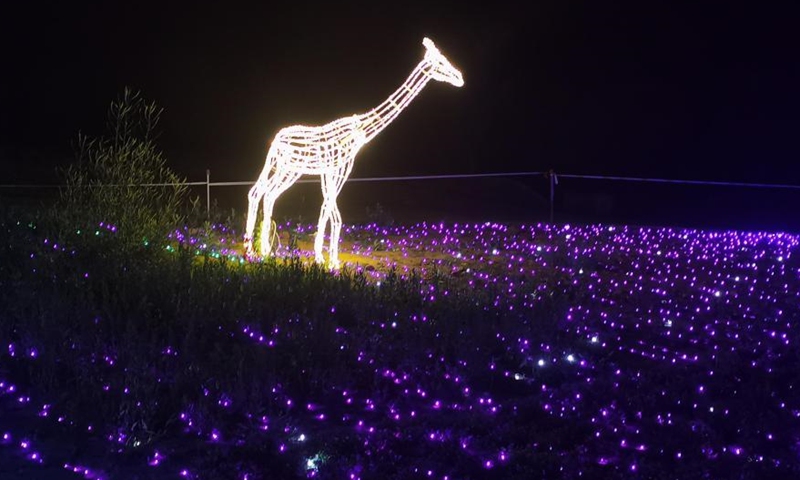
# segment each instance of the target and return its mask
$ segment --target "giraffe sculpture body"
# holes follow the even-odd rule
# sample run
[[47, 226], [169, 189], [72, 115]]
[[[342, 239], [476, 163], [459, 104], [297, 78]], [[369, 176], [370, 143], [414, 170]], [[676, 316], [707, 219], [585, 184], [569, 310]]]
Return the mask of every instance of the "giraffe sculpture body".
[[321, 126], [307, 126], [299, 125], [283, 128], [277, 133], [269, 148], [264, 168], [256, 183], [249, 192], [248, 215], [244, 240], [247, 256], [254, 256], [253, 236], [260, 203], [263, 199], [264, 215], [261, 233], [261, 255], [266, 257], [271, 253], [270, 234], [272, 213], [276, 199], [303, 175], [320, 175], [323, 200], [315, 240], [315, 261], [324, 264], [323, 249], [325, 228], [330, 222], [329, 263], [332, 268], [339, 268], [338, 245], [342, 222], [336, 200], [352, 169], [356, 155], [363, 146], [371, 140], [399, 115], [431, 80], [446, 82], [458, 87], [463, 85], [462, 75], [444, 56], [429, 38], [422, 41], [426, 51], [423, 59], [414, 69], [407, 79], [389, 98], [373, 109], [365, 113], [341, 118]]

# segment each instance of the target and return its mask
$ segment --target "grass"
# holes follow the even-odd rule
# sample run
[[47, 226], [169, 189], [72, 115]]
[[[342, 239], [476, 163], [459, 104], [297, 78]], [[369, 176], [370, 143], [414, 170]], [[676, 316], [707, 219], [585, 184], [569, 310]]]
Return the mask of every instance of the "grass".
[[115, 227], [105, 225], [61, 238], [50, 238], [35, 223], [12, 219], [0, 229], [0, 412], [6, 447], [20, 458], [104, 478], [448, 478], [793, 478], [799, 473], [797, 367], [797, 238], [792, 235], [587, 226], [472, 224], [346, 227], [342, 249], [343, 271], [331, 272], [312, 264], [310, 227], [282, 225], [280, 258], [250, 263], [242, 259], [236, 231], [220, 225], [174, 231], [169, 249], [145, 247], [123, 254], [115, 250]]

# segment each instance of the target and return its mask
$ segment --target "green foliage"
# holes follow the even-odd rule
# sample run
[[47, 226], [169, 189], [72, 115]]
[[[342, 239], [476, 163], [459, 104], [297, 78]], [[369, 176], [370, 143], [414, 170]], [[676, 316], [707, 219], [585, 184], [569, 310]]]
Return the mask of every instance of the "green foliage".
[[[62, 190], [56, 213], [67, 228], [86, 227], [101, 222], [111, 223], [119, 228], [120, 238], [124, 247], [162, 241], [168, 232], [182, 220], [181, 212], [187, 197], [187, 187], [184, 181], [167, 167], [166, 160], [155, 144], [156, 130], [162, 111], [155, 103], [145, 101], [138, 93], [126, 88], [121, 97], [111, 103], [109, 110], [106, 136], [93, 138], [80, 134], [77, 143], [77, 161], [64, 171], [66, 187]], [[154, 186], [154, 184], [170, 184], [167, 186]]]

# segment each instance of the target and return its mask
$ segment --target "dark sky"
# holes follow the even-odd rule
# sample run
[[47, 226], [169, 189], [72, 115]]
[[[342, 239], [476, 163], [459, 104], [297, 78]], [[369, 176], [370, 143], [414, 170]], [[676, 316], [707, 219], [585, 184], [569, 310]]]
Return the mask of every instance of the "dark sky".
[[209, 167], [217, 180], [252, 180], [259, 174], [269, 140], [280, 127], [296, 123], [315, 124], [371, 109], [397, 88], [423, 55], [422, 36], [430, 36], [465, 76], [463, 89], [432, 82], [403, 114], [359, 155], [353, 176], [439, 174], [555, 169], [559, 172], [800, 183], [800, 17], [792, 2], [670, 1], [491, 1], [476, 7], [459, 6], [460, 2], [229, 2], [200, 0], [193, 2], [4, 2], [0, 9], [0, 155], [12, 180], [35, 181], [69, 160], [77, 133], [101, 134], [108, 104], [128, 85], [163, 107], [160, 144], [175, 171], [197, 181]]

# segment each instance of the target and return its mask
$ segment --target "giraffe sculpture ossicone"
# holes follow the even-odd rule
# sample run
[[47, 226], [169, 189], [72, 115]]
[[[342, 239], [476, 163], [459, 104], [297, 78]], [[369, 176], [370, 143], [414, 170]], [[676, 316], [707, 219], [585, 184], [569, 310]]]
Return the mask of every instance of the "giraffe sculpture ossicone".
[[309, 126], [297, 125], [281, 129], [274, 138], [268, 151], [264, 168], [257, 181], [250, 191], [246, 229], [244, 240], [246, 252], [249, 257], [254, 257], [253, 236], [260, 202], [263, 198], [264, 214], [262, 224], [260, 254], [265, 257], [271, 254], [270, 234], [272, 213], [276, 199], [303, 175], [313, 175], [320, 176], [323, 199], [314, 245], [316, 262], [324, 264], [323, 247], [326, 226], [330, 222], [329, 264], [331, 268], [339, 268], [338, 247], [342, 222], [341, 215], [336, 200], [353, 167], [355, 157], [361, 148], [371, 140], [399, 115], [432, 79], [461, 87], [464, 83], [461, 73], [447, 60], [430, 39], [424, 37], [423, 44], [426, 50], [423, 60], [415, 67], [405, 82], [381, 104], [366, 113], [344, 117], [321, 126]]

